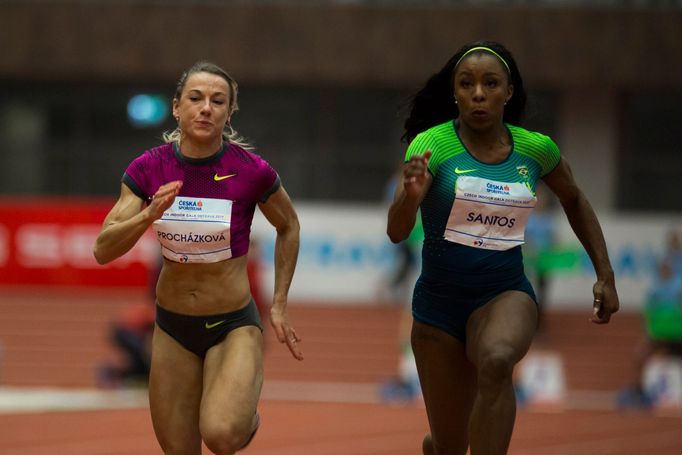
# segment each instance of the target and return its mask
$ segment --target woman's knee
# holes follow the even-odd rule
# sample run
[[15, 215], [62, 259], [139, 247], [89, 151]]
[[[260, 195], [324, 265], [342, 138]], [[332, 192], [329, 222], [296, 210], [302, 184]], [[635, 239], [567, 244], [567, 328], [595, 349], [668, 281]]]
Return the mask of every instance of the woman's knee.
[[210, 423], [202, 425], [201, 429], [202, 439], [211, 452], [218, 455], [232, 455], [242, 448], [248, 439], [252, 431], [250, 423], [232, 422], [225, 422], [220, 424]]
[[501, 385], [511, 382], [515, 363], [515, 356], [511, 350], [503, 348], [499, 348], [491, 351], [482, 356], [479, 360], [477, 366], [477, 371], [478, 383], [480, 388], [485, 388], [490, 386]]

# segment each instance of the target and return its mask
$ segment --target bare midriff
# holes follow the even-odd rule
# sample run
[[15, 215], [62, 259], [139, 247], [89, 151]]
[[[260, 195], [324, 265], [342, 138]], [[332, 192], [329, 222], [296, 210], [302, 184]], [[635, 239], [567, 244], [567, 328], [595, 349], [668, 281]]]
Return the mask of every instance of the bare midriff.
[[240, 309], [247, 305], [251, 298], [246, 266], [247, 262], [247, 255], [214, 263], [179, 263], [165, 259], [156, 287], [158, 303], [167, 310], [188, 315], [205, 315], [231, 312]]

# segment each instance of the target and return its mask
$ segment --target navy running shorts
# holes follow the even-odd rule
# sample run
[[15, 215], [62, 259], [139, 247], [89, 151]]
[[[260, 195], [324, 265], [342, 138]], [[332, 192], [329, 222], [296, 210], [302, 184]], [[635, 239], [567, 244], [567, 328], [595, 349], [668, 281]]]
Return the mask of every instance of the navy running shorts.
[[425, 267], [417, 282], [413, 293], [412, 312], [414, 319], [422, 323], [441, 329], [464, 343], [466, 342], [466, 326], [469, 318], [474, 311], [483, 306], [498, 295], [506, 291], [514, 290], [527, 293], [537, 304], [537, 300], [533, 289], [524, 272], [522, 267], [501, 273], [476, 275], [453, 273], [447, 277], [440, 273], [429, 273], [429, 268]]

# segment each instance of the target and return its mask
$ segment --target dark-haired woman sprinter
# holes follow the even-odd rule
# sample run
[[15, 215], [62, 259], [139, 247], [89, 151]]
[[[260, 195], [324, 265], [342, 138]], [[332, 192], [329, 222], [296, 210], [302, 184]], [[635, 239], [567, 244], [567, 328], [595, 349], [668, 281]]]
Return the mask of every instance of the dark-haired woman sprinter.
[[569, 166], [550, 137], [519, 127], [526, 99], [521, 76], [511, 53], [497, 42], [479, 42], [465, 45], [413, 96], [403, 138], [409, 143], [402, 178], [389, 211], [387, 231], [393, 243], [405, 239], [415, 223], [416, 212], [420, 208], [425, 234], [422, 256], [422, 273], [414, 288], [412, 340], [431, 431], [423, 440], [423, 454], [453, 455], [466, 453], [469, 446], [473, 455], [499, 455], [507, 452], [514, 424], [516, 408], [512, 380], [513, 368], [528, 351], [538, 321], [535, 294], [524, 273], [521, 250], [526, 222], [536, 201], [535, 188], [541, 178], [559, 199], [573, 229], [589, 255], [596, 271], [592, 322], [606, 324], [619, 307], [614, 278], [601, 228], [590, 204], [574, 180]]

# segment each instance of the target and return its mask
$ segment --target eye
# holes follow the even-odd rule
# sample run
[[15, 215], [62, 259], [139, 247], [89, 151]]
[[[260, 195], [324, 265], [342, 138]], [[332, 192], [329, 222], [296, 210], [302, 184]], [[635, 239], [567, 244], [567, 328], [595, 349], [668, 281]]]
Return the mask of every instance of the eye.
[[461, 80], [459, 85], [464, 88], [467, 88], [471, 86], [472, 85], [470, 81], [468, 80]]
[[195, 96], [190, 96], [189, 99], [194, 102], [198, 101], [199, 99], [199, 97]]
[[494, 88], [498, 86], [499, 84], [497, 80], [490, 80], [486, 82], [486, 86], [490, 88]]
[[218, 105], [222, 105], [225, 104], [225, 101], [221, 100], [213, 100], [213, 103]]

